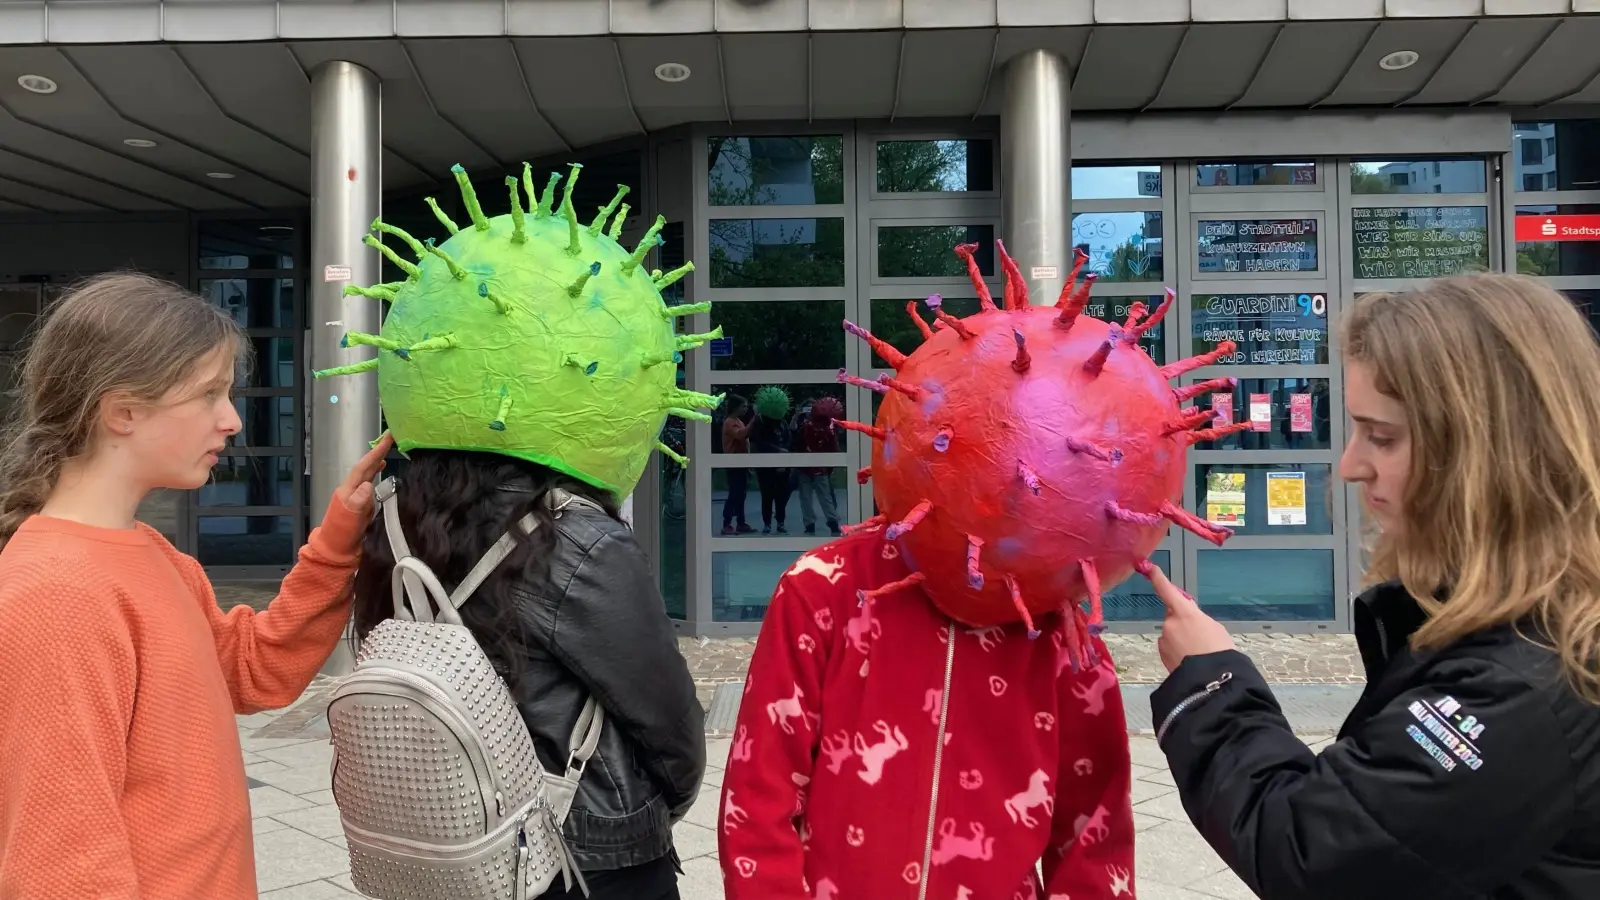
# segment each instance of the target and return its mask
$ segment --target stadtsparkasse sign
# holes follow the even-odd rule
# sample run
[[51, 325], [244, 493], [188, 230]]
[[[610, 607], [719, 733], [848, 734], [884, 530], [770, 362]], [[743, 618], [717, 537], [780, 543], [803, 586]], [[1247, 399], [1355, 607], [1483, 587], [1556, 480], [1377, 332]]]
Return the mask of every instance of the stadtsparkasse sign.
[[1588, 241], [1600, 241], [1600, 215], [1520, 215], [1515, 218], [1515, 237], [1518, 242]]

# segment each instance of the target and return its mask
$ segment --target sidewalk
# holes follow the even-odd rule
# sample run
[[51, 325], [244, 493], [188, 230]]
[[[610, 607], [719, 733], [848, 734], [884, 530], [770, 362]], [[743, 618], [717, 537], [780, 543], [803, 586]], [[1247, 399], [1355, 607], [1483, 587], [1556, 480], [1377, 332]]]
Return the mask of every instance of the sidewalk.
[[[258, 881], [263, 900], [349, 900], [356, 895], [348, 874], [348, 856], [329, 785], [330, 748], [324, 710], [332, 679], [319, 678], [297, 704], [284, 711], [238, 718], [255, 826]], [[1108, 640], [1124, 680], [1123, 694], [1129, 718], [1137, 840], [1136, 889], [1141, 900], [1249, 900], [1252, 896], [1191, 827], [1177, 798], [1161, 752], [1148, 732], [1148, 694], [1164, 673], [1155, 654], [1153, 637], [1109, 635]], [[1281, 636], [1240, 636], [1238, 643], [1276, 683], [1289, 720], [1312, 748], [1324, 744], [1361, 688], [1353, 643], [1347, 636]], [[700, 800], [674, 833], [686, 874], [679, 887], [684, 900], [723, 900], [715, 830], [722, 773], [731, 745], [725, 737], [711, 737], [708, 746], [711, 764]], [[736, 705], [753, 640], [698, 641], [686, 639], [681, 643], [714, 720], [726, 715], [728, 704]]]

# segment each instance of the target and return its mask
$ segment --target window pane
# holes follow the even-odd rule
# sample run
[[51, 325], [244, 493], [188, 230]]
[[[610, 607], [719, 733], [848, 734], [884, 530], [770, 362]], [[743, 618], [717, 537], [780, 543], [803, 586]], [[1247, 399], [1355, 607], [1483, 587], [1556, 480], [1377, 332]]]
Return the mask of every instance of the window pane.
[[1071, 172], [1072, 200], [1152, 198], [1162, 197], [1162, 177], [1160, 164], [1124, 166], [1074, 166]]
[[837, 204], [843, 202], [842, 136], [764, 136], [760, 137], [713, 137], [708, 140], [709, 201], [712, 206]]
[[294, 506], [293, 488], [299, 472], [303, 472], [303, 466], [297, 469], [294, 458], [286, 456], [265, 456], [261, 457], [224, 457], [213, 467], [210, 481], [198, 490], [198, 503], [202, 507], [241, 506]]
[[1522, 274], [1543, 276], [1600, 274], [1600, 204], [1564, 204], [1543, 206], [1520, 206], [1516, 208], [1517, 271]]
[[[712, 434], [712, 450], [713, 454], [740, 453], [789, 453], [793, 452], [842, 453], [847, 451], [852, 434], [843, 428], [834, 427], [832, 445], [826, 443], [826, 433], [816, 435], [811, 449], [805, 449], [802, 443], [805, 436], [802, 427], [814, 403], [822, 397], [833, 397], [844, 409], [846, 385], [832, 382], [818, 383], [769, 385], [737, 384], [732, 385], [714, 384], [710, 393], [727, 395], [722, 407], [713, 413]], [[770, 419], [755, 408], [757, 395], [768, 386], [780, 388], [788, 397], [788, 406], [776, 420]], [[724, 429], [726, 418], [737, 414], [750, 430], [745, 442], [736, 442]], [[735, 447], [731, 452], [726, 446]]]
[[1325, 549], [1267, 550], [1202, 550], [1197, 551], [1197, 599], [1208, 614], [1222, 621], [1307, 621], [1330, 620], [1334, 618], [1334, 552]]
[[987, 276], [995, 274], [994, 235], [994, 225], [926, 225], [922, 226], [880, 226], [877, 233], [877, 262], [878, 276], [886, 278], [907, 278], [930, 277], [959, 278], [967, 275], [966, 263], [953, 251], [957, 245], [971, 243], [979, 244], [975, 254], [981, 273]]
[[295, 252], [298, 236], [293, 222], [270, 220], [225, 221], [203, 220], [198, 224], [198, 268], [203, 269], [285, 269], [295, 267]]
[[1451, 275], [1477, 268], [1487, 269], [1489, 261], [1487, 237], [1488, 207], [1411, 207], [1407, 208], [1356, 208], [1351, 210], [1354, 244], [1355, 275], [1359, 279], [1384, 278], [1427, 278]]
[[296, 551], [294, 536], [293, 518], [285, 516], [204, 516], [198, 518], [198, 561], [207, 566], [289, 566], [294, 563]]
[[[686, 619], [686, 482], [687, 470], [669, 458], [661, 454], [658, 471], [659, 495], [659, 521], [657, 558], [659, 565], [659, 586], [669, 618]], [[681, 454], [686, 454], [685, 428], [682, 419], [669, 418], [662, 431], [661, 442]]]
[[294, 312], [294, 283], [292, 279], [200, 279], [198, 292], [214, 305], [231, 315], [239, 325], [248, 328], [300, 328]]
[[1252, 161], [1233, 163], [1209, 163], [1196, 165], [1196, 185], [1200, 187], [1315, 185], [1318, 181], [1315, 162], [1265, 161]]
[[1163, 217], [1159, 211], [1119, 213], [1080, 213], [1073, 216], [1074, 245], [1090, 257], [1085, 270], [1095, 272], [1101, 282], [1143, 282], [1164, 280]]
[[1591, 329], [1600, 335], [1600, 290], [1589, 289], [1587, 290], [1568, 290], [1563, 292], [1574, 304], [1582, 314], [1588, 318]]
[[[870, 329], [872, 333], [906, 354], [913, 352], [923, 341], [921, 333], [906, 311], [907, 302], [915, 303], [914, 314], [931, 326], [935, 318], [926, 305], [924, 297], [912, 300], [898, 299], [872, 299]], [[941, 309], [958, 319], [976, 313], [980, 307], [976, 297], [942, 297]], [[874, 352], [871, 365], [876, 368], [889, 368], [888, 364]]]
[[[1329, 397], [1329, 380], [1325, 378], [1278, 378], [1272, 379], [1240, 379], [1231, 397], [1227, 392], [1201, 395], [1193, 401], [1196, 409], [1217, 409], [1215, 424], [1222, 425], [1249, 420], [1256, 426], [1252, 429], [1228, 435], [1215, 442], [1201, 442], [1194, 445], [1195, 450], [1261, 450], [1270, 449], [1331, 450], [1331, 403]], [[1227, 398], [1225, 408], [1215, 402], [1219, 396]]]
[[[1158, 622], [1164, 619], [1165, 607], [1147, 579], [1135, 573], [1111, 589], [1102, 592], [1103, 618], [1108, 622]], [[1156, 550], [1148, 558], [1170, 578], [1171, 574], [1171, 553], [1165, 550]]]
[[712, 219], [708, 225], [711, 254], [711, 288], [833, 287], [844, 286], [844, 218], [794, 218], [790, 219]]
[[1331, 464], [1196, 464], [1194, 471], [1197, 506], [1194, 513], [1207, 521], [1230, 528], [1239, 535], [1333, 534], [1331, 507], [1333, 485]]
[[1513, 155], [1516, 183], [1523, 191], [1569, 190], [1600, 190], [1600, 119], [1578, 119], [1556, 122], [1520, 123], [1514, 125]]
[[847, 513], [848, 478], [852, 477], [848, 467], [793, 467], [713, 468], [711, 482], [712, 515], [703, 526], [707, 535], [759, 538], [768, 533], [773, 537], [813, 535], [826, 538], [839, 536], [839, 527]]
[[763, 551], [751, 552], [712, 552], [712, 595], [713, 617], [715, 621], [759, 623], [763, 618], [778, 581], [801, 554], [790, 551]]
[[1199, 220], [1198, 225], [1198, 270], [1203, 273], [1307, 272], [1319, 271], [1317, 219], [1301, 219], [1231, 219]]
[[245, 447], [282, 447], [297, 450], [294, 437], [296, 420], [295, 398], [290, 396], [270, 397], [236, 397], [233, 403], [242, 421], [242, 430], [231, 439], [231, 445]]
[[1327, 308], [1325, 294], [1258, 294], [1196, 295], [1192, 297], [1192, 328], [1190, 354], [1199, 355], [1211, 351], [1224, 340], [1233, 340], [1238, 348], [1233, 355], [1219, 360], [1219, 364], [1325, 364], [1329, 362]]
[[1386, 162], [1361, 162], [1352, 164], [1351, 183], [1352, 193], [1359, 195], [1382, 194], [1426, 194], [1481, 193], [1487, 190], [1486, 166], [1482, 160], [1409, 160]]
[[[660, 262], [659, 266], [664, 272], [672, 271], [685, 264], [684, 222], [668, 222], [660, 232], [661, 242], [659, 252]], [[680, 305], [685, 302], [687, 278], [682, 278], [660, 291], [666, 305]]]
[[877, 191], [887, 193], [920, 193], [986, 191], [994, 191], [994, 144], [989, 139], [973, 140], [877, 141], [876, 176]]
[[844, 300], [834, 301], [764, 301], [754, 302], [720, 301], [713, 304], [710, 314], [711, 325], [723, 327], [725, 338], [708, 345], [712, 370], [805, 369], [836, 370], [845, 364]]
[[257, 387], [294, 387], [298, 382], [298, 365], [294, 351], [294, 338], [251, 338], [252, 357], [236, 373], [236, 388]]

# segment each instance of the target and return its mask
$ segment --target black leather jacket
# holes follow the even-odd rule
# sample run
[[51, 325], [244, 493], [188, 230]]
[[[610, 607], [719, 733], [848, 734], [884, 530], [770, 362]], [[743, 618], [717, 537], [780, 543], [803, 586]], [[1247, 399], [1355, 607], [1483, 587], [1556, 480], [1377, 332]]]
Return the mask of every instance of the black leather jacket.
[[550, 772], [565, 772], [571, 734], [586, 696], [593, 695], [607, 715], [598, 749], [586, 767], [564, 831], [580, 869], [588, 871], [616, 869], [651, 862], [671, 853], [676, 864], [671, 828], [694, 804], [705, 772], [704, 714], [646, 557], [627, 527], [599, 511], [573, 504], [556, 519], [556, 544], [547, 581], [513, 589], [529, 636], [530, 657], [513, 691], [542, 763]]

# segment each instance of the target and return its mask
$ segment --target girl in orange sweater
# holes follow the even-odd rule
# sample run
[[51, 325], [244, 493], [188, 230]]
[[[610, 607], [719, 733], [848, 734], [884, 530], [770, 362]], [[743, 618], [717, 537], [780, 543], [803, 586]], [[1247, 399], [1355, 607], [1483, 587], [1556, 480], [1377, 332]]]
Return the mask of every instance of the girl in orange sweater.
[[232, 318], [169, 282], [119, 273], [90, 281], [58, 304], [37, 333], [22, 370], [22, 397], [0, 466], [0, 897], [33, 900], [237, 900], [257, 897], [248, 795], [234, 715], [285, 706], [297, 698], [335, 647], [350, 613], [350, 586], [373, 503], [372, 485], [391, 442], [385, 438], [351, 470], [265, 613], [242, 606], [222, 612], [200, 565], [134, 517], [141, 500], [154, 489], [198, 489], [241, 424], [229, 392], [247, 345]]

